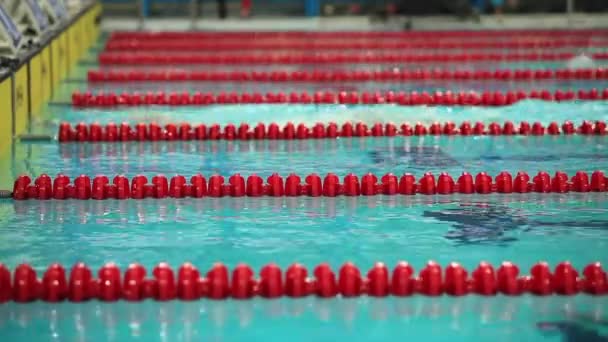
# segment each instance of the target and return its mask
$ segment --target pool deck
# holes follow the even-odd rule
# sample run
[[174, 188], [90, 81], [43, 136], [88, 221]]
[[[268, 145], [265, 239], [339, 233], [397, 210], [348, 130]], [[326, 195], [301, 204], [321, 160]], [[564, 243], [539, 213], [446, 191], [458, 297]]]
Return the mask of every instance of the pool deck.
[[[575, 13], [571, 15], [562, 14], [505, 15], [502, 21], [491, 15], [482, 16], [480, 22], [459, 19], [455, 16], [431, 16], [395, 17], [385, 22], [372, 22], [368, 16], [345, 16], [309, 18], [305, 17], [267, 17], [253, 18], [244, 20], [237, 17], [229, 18], [225, 20], [202, 18], [195, 22], [194, 27], [190, 18], [162, 18], [146, 19], [143, 29], [152, 30], [228, 30], [303, 30], [318, 31], [359, 30], [401, 30], [407, 20], [411, 20], [413, 30], [473, 30], [506, 29], [592, 28], [608, 28], [608, 13]], [[133, 19], [105, 17], [102, 23], [103, 31], [124, 30], [135, 30], [139, 28], [139, 22]]]

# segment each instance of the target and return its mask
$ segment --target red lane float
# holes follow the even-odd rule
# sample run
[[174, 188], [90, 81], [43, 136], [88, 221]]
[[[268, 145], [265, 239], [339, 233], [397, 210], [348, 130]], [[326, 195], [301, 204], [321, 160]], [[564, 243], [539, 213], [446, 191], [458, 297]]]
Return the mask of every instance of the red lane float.
[[269, 72], [265, 71], [216, 71], [206, 72], [178, 70], [152, 71], [133, 70], [129, 71], [118, 70], [112, 71], [90, 70], [87, 75], [88, 81], [93, 83], [104, 82], [170, 81], [174, 82], [185, 81], [205, 81], [216, 82], [220, 81], [243, 82], [354, 82], [372, 81], [377, 82], [393, 82], [435, 80], [455, 80], [460, 81], [477, 80], [514, 81], [545, 80], [608, 80], [608, 68], [595, 68], [593, 69], [581, 69], [537, 70], [525, 69], [511, 70], [507, 69], [490, 71], [486, 70], [468, 71], [470, 70], [455, 71], [438, 69], [424, 70], [396, 70], [374, 71], [359, 70], [337, 71], [290, 71], [282, 70]]
[[439, 91], [432, 93], [411, 91], [413, 92], [336, 92], [330, 91], [311, 94], [307, 92], [286, 94], [282, 92], [261, 94], [257, 92], [231, 93], [221, 92], [217, 94], [196, 92], [192, 93], [186, 92], [150, 92], [142, 93], [138, 92], [117, 94], [112, 92], [82, 93], [77, 91], [72, 94], [72, 104], [76, 107], [99, 107], [167, 105], [174, 106], [195, 106], [218, 105], [253, 104], [364, 104], [368, 105], [385, 104], [391, 104], [405, 106], [432, 105], [455, 106], [508, 106], [525, 99], [533, 99], [558, 102], [579, 100], [588, 101], [608, 100], [608, 88], [601, 90], [595, 89], [574, 91], [570, 90], [564, 91], [533, 90], [529, 92], [520, 91], [496, 92], [460, 92], [456, 93], [449, 91], [443, 92]]
[[147, 176], [137, 175], [131, 181], [123, 175], [117, 175], [111, 180], [106, 176], [102, 175], [91, 178], [86, 175], [80, 175], [72, 182], [67, 175], [60, 174], [54, 179], [45, 174], [39, 176], [33, 183], [28, 175], [19, 176], [14, 182], [13, 193], [13, 200], [44, 200], [55, 199], [59, 200], [72, 199], [86, 200], [163, 198], [242, 197], [295, 197], [299, 196], [318, 197], [396, 195], [414, 195], [482, 194], [600, 192], [608, 192], [608, 181], [603, 171], [594, 171], [590, 178], [588, 173], [580, 171], [571, 177], [563, 172], [556, 172], [552, 178], [548, 172], [542, 171], [532, 178], [526, 172], [518, 172], [515, 176], [503, 171], [494, 178], [485, 172], [478, 173], [475, 177], [467, 172], [463, 172], [456, 180], [446, 172], [440, 173], [437, 178], [431, 173], [426, 173], [419, 179], [408, 173], [398, 176], [391, 173], [380, 176], [369, 173], [365, 174], [360, 178], [352, 173], [344, 176], [342, 182], [337, 175], [330, 173], [323, 178], [315, 173], [302, 177], [292, 173], [285, 178], [275, 172], [265, 180], [254, 173], [246, 178], [237, 173], [227, 178], [217, 174], [206, 178], [200, 174], [192, 176], [189, 182], [183, 175], [176, 175], [169, 180], [164, 174], [152, 177], [150, 184]]
[[438, 263], [431, 261], [416, 275], [412, 266], [406, 262], [400, 262], [390, 271], [387, 265], [380, 262], [374, 264], [365, 275], [354, 263], [347, 262], [336, 272], [326, 263], [317, 265], [309, 278], [307, 268], [300, 264], [291, 264], [284, 273], [277, 264], [269, 264], [261, 268], [258, 278], [250, 266], [240, 263], [231, 272], [226, 265], [215, 263], [208, 272], [203, 273], [190, 263], [183, 264], [176, 272], [166, 263], [159, 263], [149, 274], [142, 265], [135, 263], [129, 265], [122, 276], [120, 268], [115, 263], [108, 263], [99, 269], [95, 278], [92, 269], [81, 262], [74, 265], [68, 275], [65, 267], [59, 264], [51, 264], [40, 279], [33, 268], [27, 264], [18, 265], [14, 271], [12, 282], [10, 270], [0, 263], [0, 303], [11, 301], [25, 303], [41, 300], [47, 302], [82, 302], [92, 300], [111, 302], [122, 300], [135, 302], [150, 299], [157, 301], [181, 300], [190, 301], [203, 299], [222, 300], [231, 298], [241, 300], [259, 297], [270, 299], [284, 297], [296, 298], [310, 296], [316, 296], [321, 298], [370, 296], [375, 297], [424, 295], [429, 296], [501, 295], [516, 296], [530, 294], [539, 296], [558, 295], [576, 295], [580, 293], [599, 296], [608, 294], [607, 274], [599, 262], [589, 263], [580, 273], [567, 261], [558, 264], [553, 271], [547, 263], [541, 262], [533, 265], [528, 276], [520, 275], [519, 267], [511, 262], [504, 262], [496, 269], [487, 262], [482, 262], [470, 273], [461, 265], [452, 261], [444, 270]]
[[231, 41], [217, 40], [190, 40], [159, 39], [155, 40], [121, 40], [109, 41], [105, 47], [105, 51], [169, 51], [173, 50], [186, 51], [231, 51], [254, 50], [305, 50], [310, 51], [319, 50], [323, 51], [336, 50], [375, 50], [384, 49], [388, 50], [451, 49], [512, 49], [565, 48], [593, 48], [606, 47], [608, 43], [606, 40], [597, 41], [586, 39], [575, 40], [515, 41], [455, 41], [451, 42], [439, 41], [397, 41], [393, 40], [385, 41], [372, 40], [364, 42], [358, 42], [303, 40], [298, 41], [288, 40], [282, 41], [270, 40], [266, 41], [252, 40]]
[[324, 39], [331, 38], [335, 39], [374, 38], [434, 38], [438, 39], [466, 37], [468, 39], [480, 37], [519, 39], [526, 38], [549, 38], [562, 39], [566, 37], [585, 37], [589, 38], [608, 37], [608, 30], [604, 29], [512, 29], [508, 30], [454, 30], [446, 31], [442, 30], [414, 31], [330, 31], [323, 32], [301, 31], [244, 31], [186, 32], [182, 31], [140, 32], [131, 31], [113, 32], [110, 37], [110, 41], [129, 39], [149, 40], [168, 39], [218, 39], [248, 39], [271, 38], [275, 39], [286, 38], [309, 38]]
[[141, 123], [132, 126], [127, 123], [120, 124], [110, 123], [104, 126], [97, 123], [88, 124], [80, 123], [73, 126], [66, 122], [59, 124], [58, 139], [59, 143], [76, 142], [101, 142], [201, 140], [263, 140], [328, 139], [355, 137], [377, 137], [443, 135], [453, 136], [504, 135], [533, 135], [537, 136], [548, 135], [604, 135], [608, 134], [607, 125], [605, 121], [583, 121], [577, 128], [572, 122], [567, 121], [560, 125], [553, 121], [546, 127], [539, 122], [532, 123], [522, 122], [517, 126], [509, 121], [501, 125], [495, 122], [486, 125], [480, 122], [472, 124], [466, 121], [459, 125], [449, 122], [442, 124], [436, 122], [427, 126], [420, 123], [412, 125], [405, 123], [398, 126], [392, 123], [375, 123], [371, 127], [361, 122], [355, 124], [347, 122], [340, 126], [334, 122], [326, 124], [318, 123], [312, 126], [301, 124], [295, 125], [290, 122], [282, 127], [275, 123], [267, 125], [260, 123], [253, 128], [244, 122], [237, 127], [231, 123], [225, 126], [214, 124], [208, 127], [204, 124], [192, 125], [188, 123], [175, 124], [171, 123], [162, 126], [154, 122], [149, 124]]
[[[562, 53], [541, 52], [489, 53], [427, 54], [379, 53], [277, 53], [255, 54], [227, 54], [155, 52], [104, 52], [99, 54], [99, 64], [104, 65], [164, 65], [171, 64], [175, 65], [212, 64], [267, 64], [271, 65], [282, 64], [354, 64], [361, 63], [368, 64], [391, 63], [433, 63], [478, 62], [486, 61], [491, 62], [538, 61], [561, 61], [568, 60], [576, 56], [576, 54], [566, 52]], [[608, 52], [596, 52], [588, 56], [598, 61], [608, 59]]]

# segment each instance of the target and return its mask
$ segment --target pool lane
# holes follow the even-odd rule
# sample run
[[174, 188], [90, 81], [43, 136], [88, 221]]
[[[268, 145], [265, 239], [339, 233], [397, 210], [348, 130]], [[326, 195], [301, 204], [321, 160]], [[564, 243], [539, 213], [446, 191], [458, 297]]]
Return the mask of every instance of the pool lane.
[[312, 94], [319, 91], [324, 92], [354, 91], [361, 92], [365, 91], [373, 93], [377, 92], [384, 93], [391, 91], [396, 92], [424, 92], [433, 93], [437, 91], [450, 91], [454, 93], [462, 92], [507, 91], [518, 91], [547, 90], [553, 92], [557, 90], [584, 90], [599, 89], [601, 95], [601, 90], [605, 88], [607, 80], [569, 81], [543, 80], [511, 81], [498, 81], [428, 80], [430, 81], [384, 82], [171, 82], [134, 82], [112, 83], [93, 83], [81, 88], [80, 92], [89, 91], [95, 94], [100, 92], [117, 94], [139, 92], [143, 93], [150, 92], [199, 92], [216, 94], [222, 92], [239, 94], [245, 92], [265, 94], [269, 92], [275, 93], [279, 88], [284, 94], [308, 92]]
[[506, 107], [425, 106], [373, 105], [258, 104], [240, 105], [184, 106], [173, 107], [167, 106], [123, 107], [104, 109], [82, 109], [74, 108], [70, 105], [57, 105], [49, 107], [49, 116], [43, 121], [35, 124], [33, 132], [53, 135], [57, 133], [57, 126], [62, 121], [73, 123], [83, 122], [88, 123], [98, 122], [102, 124], [128, 122], [134, 124], [141, 122], [148, 123], [153, 121], [163, 124], [168, 123], [215, 124], [224, 125], [230, 123], [237, 125], [243, 122], [253, 126], [259, 122], [267, 124], [274, 122], [282, 126], [289, 122], [313, 125], [318, 122], [326, 123], [363, 122], [370, 125], [377, 122], [412, 123], [420, 122], [429, 124], [436, 121], [441, 122], [453, 121], [458, 124], [463, 121], [475, 122], [480, 121], [487, 124], [493, 121], [502, 122], [509, 120], [514, 122], [527, 121], [538, 121], [546, 125], [552, 121], [561, 122], [569, 120], [576, 122], [584, 120], [601, 120], [608, 121], [608, 101], [570, 101], [561, 103], [538, 100], [525, 100]]
[[59, 306], [55, 304], [37, 303], [26, 306], [9, 304], [0, 306], [0, 333], [10, 340], [32, 340], [32, 330], [42, 339], [49, 340], [58, 338], [73, 341], [101, 341], [139, 339], [149, 341], [231, 341], [235, 340], [294, 341], [334, 341], [338, 340], [361, 341], [413, 340], [444, 341], [448, 333], [451, 341], [511, 341], [515, 340], [536, 341], [601, 341], [606, 338], [604, 314], [608, 299], [579, 296], [575, 297], [502, 297], [430, 298], [376, 299], [370, 298], [335, 300], [321, 300], [313, 298], [268, 301], [264, 300], [221, 302], [216, 301], [119, 303], [104, 305], [93, 303]]
[[312, 173], [323, 175], [332, 172], [342, 177], [349, 173], [361, 175], [371, 172], [381, 176], [389, 172], [399, 175], [408, 172], [420, 177], [426, 172], [440, 173], [447, 172], [456, 178], [464, 171], [472, 173], [486, 172], [494, 176], [503, 171], [514, 173], [524, 171], [534, 175], [540, 171], [554, 172], [561, 171], [573, 175], [578, 171], [608, 170], [608, 142], [601, 136], [522, 136], [440, 137], [428, 136], [423, 137], [365, 138], [348, 138], [331, 140], [261, 141], [195, 141], [108, 143], [35, 143], [27, 145], [28, 156], [14, 163], [12, 170], [14, 175], [25, 173], [36, 175], [46, 173], [52, 176], [63, 173], [73, 178], [81, 174], [93, 175], [102, 174], [110, 176], [121, 174], [131, 177], [141, 173], [150, 177], [161, 173], [169, 177], [178, 174], [189, 176], [200, 173], [208, 177], [216, 173], [227, 177], [238, 172], [244, 176], [257, 174], [263, 177], [278, 173], [285, 177], [293, 172], [303, 177]]
[[295, 262], [304, 263], [311, 271], [318, 263], [327, 262], [336, 269], [346, 261], [353, 261], [365, 271], [377, 261], [384, 261], [391, 269], [398, 261], [406, 260], [419, 270], [430, 260], [435, 260], [444, 266], [453, 261], [459, 262], [471, 272], [483, 259], [497, 266], [503, 261], [508, 260], [518, 264], [524, 274], [536, 262], [543, 260], [553, 265], [568, 260], [579, 270], [592, 261], [606, 261], [602, 252], [608, 243], [608, 200], [603, 193], [554, 195], [524, 194], [476, 196], [408, 196], [345, 198], [240, 198], [125, 201], [18, 201], [1, 203], [0, 230], [3, 242], [0, 247], [3, 263], [12, 268], [26, 260], [40, 272], [55, 261], [69, 267], [80, 260], [97, 269], [107, 262], [115, 262], [124, 269], [132, 262], [138, 262], [149, 268], [164, 260], [175, 268], [188, 261], [206, 271], [214, 262], [221, 261], [232, 267], [242, 261], [257, 269], [272, 261], [284, 268]]

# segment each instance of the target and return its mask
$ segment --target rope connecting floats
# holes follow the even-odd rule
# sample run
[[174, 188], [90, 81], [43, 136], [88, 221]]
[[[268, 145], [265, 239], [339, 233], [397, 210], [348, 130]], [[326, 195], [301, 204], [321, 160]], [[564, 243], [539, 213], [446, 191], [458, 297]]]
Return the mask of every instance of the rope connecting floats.
[[51, 264], [39, 280], [33, 267], [27, 264], [21, 264], [14, 270], [12, 283], [10, 271], [0, 263], [0, 302], [12, 301], [22, 303], [40, 300], [51, 302], [69, 301], [80, 302], [95, 299], [108, 302], [121, 300], [132, 301], [141, 301], [149, 298], [158, 301], [211, 299], [215, 300], [236, 299], [244, 300], [256, 297], [268, 298], [317, 296], [322, 298], [370, 296], [375, 297], [397, 296], [402, 297], [415, 295], [432, 296], [448, 295], [453, 296], [475, 295], [492, 296], [500, 294], [514, 296], [529, 294], [541, 296], [554, 295], [574, 295], [581, 293], [605, 296], [608, 292], [608, 283], [606, 273], [599, 262], [588, 264], [580, 274], [568, 261], [558, 264], [552, 273], [548, 263], [540, 262], [532, 266], [528, 276], [521, 276], [518, 265], [504, 261], [496, 271], [490, 263], [482, 262], [471, 274], [458, 263], [451, 263], [444, 269], [438, 264], [430, 260], [416, 277], [413, 267], [406, 262], [399, 262], [391, 272], [384, 263], [375, 263], [365, 276], [354, 263], [345, 263], [336, 275], [329, 265], [325, 263], [316, 266], [311, 278], [303, 265], [293, 264], [284, 271], [275, 264], [269, 264], [261, 268], [257, 279], [252, 268], [244, 264], [237, 265], [231, 272], [224, 264], [217, 263], [203, 276], [193, 264], [185, 263], [177, 270], [177, 275], [167, 263], [161, 263], [154, 267], [149, 278], [145, 268], [138, 264], [130, 264], [122, 277], [119, 266], [109, 263], [100, 268], [95, 278], [90, 268], [81, 262], [73, 266], [68, 278], [64, 265]]
[[267, 125], [259, 123], [252, 129], [246, 122], [237, 127], [231, 123], [222, 127], [216, 123], [208, 127], [204, 124], [192, 125], [188, 123], [175, 124], [171, 123], [162, 126], [154, 122], [149, 124], [141, 123], [132, 126], [126, 122], [121, 124], [109, 123], [107, 125], [79, 123], [75, 125], [65, 122], [60, 124], [58, 132], [59, 143], [76, 142], [116, 142], [139, 141], [242, 140], [276, 140], [329, 139], [357, 137], [380, 137], [442, 135], [451, 136], [475, 136], [486, 135], [497, 136], [530, 135], [538, 136], [549, 135], [608, 135], [606, 121], [584, 121], [577, 127], [569, 120], [560, 125], [554, 121], [546, 127], [539, 122], [531, 124], [523, 120], [517, 128], [512, 122], [508, 121], [501, 125], [495, 122], [488, 125], [478, 122], [473, 125], [469, 122], [464, 122], [457, 126], [453, 122], [426, 124], [418, 123], [413, 126], [406, 122], [398, 126], [392, 123], [377, 123], [371, 126], [360, 122], [355, 124], [347, 122], [340, 126], [335, 123], [324, 124], [319, 122], [311, 127], [304, 124], [295, 125], [290, 122], [282, 127], [275, 123]]
[[[164, 65], [171, 64], [175, 65], [184, 64], [270, 64], [362, 64], [407, 63], [445, 63], [480, 62], [484, 61], [493, 62], [538, 61], [565, 61], [578, 56], [576, 54], [567, 52], [548, 52], [540, 53], [536, 52], [516, 53], [478, 53], [422, 54], [387, 53], [339, 53], [335, 52], [327, 53], [269, 53], [263, 54], [241, 53], [225, 53], [213, 54], [209, 53], [135, 52], [116, 52], [111, 51], [99, 53], [99, 65]], [[588, 55], [595, 60], [603, 60], [608, 59], [608, 52], [595, 52]]]
[[514, 81], [545, 80], [608, 80], [608, 68], [595, 68], [593, 69], [578, 69], [536, 70], [526, 69], [508, 70], [480, 70], [472, 71], [466, 70], [458, 71], [435, 69], [370, 71], [364, 70], [329, 71], [322, 70], [316, 71], [289, 71], [285, 70], [271, 71], [192, 71], [168, 69], [163, 71], [117, 70], [106, 71], [100, 70], [92, 70], [88, 72], [88, 81], [92, 83], [111, 82], [124, 83], [129, 82], [166, 81], [177, 82], [206, 81], [217, 82], [221, 81], [240, 82], [364, 82], [372, 81], [377, 82], [393, 82], [439, 80], [456, 80], [460, 81], [475, 80]]
[[229, 93], [221, 92], [217, 94], [196, 92], [174, 92], [166, 93], [162, 91], [141, 93], [137, 92], [124, 92], [119, 95], [113, 92], [83, 93], [77, 91], [72, 94], [72, 106], [83, 108], [100, 108], [122, 106], [128, 106], [132, 107], [158, 105], [186, 106], [223, 105], [246, 104], [326, 104], [364, 104], [368, 105], [383, 104], [392, 104], [404, 106], [438, 105], [447, 106], [504, 106], [511, 105], [525, 99], [535, 99], [553, 102], [574, 101], [597, 101], [608, 100], [608, 88], [602, 90], [594, 89], [589, 90], [567, 91], [558, 90], [554, 91], [544, 90], [496, 92], [461, 92], [455, 93], [450, 91], [429, 93], [425, 92], [344, 92], [316, 92], [312, 94], [306, 92], [286, 94], [282, 92], [264, 94], [257, 92]]
[[35, 179], [33, 185], [30, 177], [25, 175], [18, 177], [14, 183], [13, 196], [14, 200], [44, 200], [55, 199], [59, 200], [72, 199], [87, 200], [163, 198], [243, 197], [294, 197], [301, 196], [318, 197], [396, 195], [409, 195], [490, 194], [531, 193], [608, 192], [608, 180], [603, 171], [594, 171], [590, 177], [586, 172], [580, 171], [570, 178], [565, 172], [556, 172], [552, 178], [547, 172], [541, 171], [533, 178], [524, 172], [519, 172], [514, 176], [507, 172], [501, 172], [494, 179], [485, 172], [480, 172], [474, 177], [469, 173], [465, 172], [456, 180], [447, 173], [441, 173], [437, 178], [431, 173], [425, 173], [418, 181], [414, 175], [407, 173], [399, 177], [391, 173], [379, 177], [369, 172], [360, 178], [352, 173], [345, 176], [341, 182], [339, 177], [331, 172], [322, 179], [318, 174], [311, 174], [305, 177], [303, 183], [301, 177], [292, 173], [285, 179], [275, 172], [265, 180], [254, 173], [246, 178], [237, 173], [227, 178], [220, 175], [211, 175], [208, 180], [201, 174], [191, 176], [189, 183], [184, 175], [173, 176], [170, 180], [164, 175], [155, 175], [149, 184], [147, 176], [137, 175], [131, 181], [124, 175], [116, 175], [111, 181], [106, 175], [95, 176], [92, 181], [89, 176], [81, 175], [75, 178], [73, 184], [68, 176], [61, 174], [54, 178], [44, 174]]

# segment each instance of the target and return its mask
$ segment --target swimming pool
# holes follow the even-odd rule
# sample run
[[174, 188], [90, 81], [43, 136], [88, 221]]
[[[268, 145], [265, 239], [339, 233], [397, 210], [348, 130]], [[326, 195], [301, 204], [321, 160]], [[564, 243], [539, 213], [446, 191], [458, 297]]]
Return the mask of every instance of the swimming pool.
[[[472, 273], [481, 260], [497, 266], [505, 259], [518, 264], [523, 275], [541, 259], [553, 267], [567, 259], [579, 271], [592, 261], [606, 262], [608, 238], [608, 199], [605, 192], [532, 194], [463, 194], [424, 196], [206, 198], [82, 201], [0, 201], [1, 261], [12, 269], [23, 262], [30, 263], [41, 277], [48, 265], [56, 261], [67, 267], [83, 261], [95, 271], [108, 262], [114, 262], [123, 270], [136, 261], [150, 270], [160, 262], [167, 262], [175, 269], [189, 260], [204, 273], [218, 260], [232, 268], [244, 261], [257, 272], [266, 264], [275, 262], [284, 270], [296, 261], [306, 266], [311, 275], [314, 267], [326, 261], [336, 273], [342, 264], [352, 260], [364, 273], [378, 261], [385, 262], [391, 270], [401, 259], [409, 262], [418, 273], [430, 259], [445, 267], [455, 260]], [[1, 304], [0, 334], [11, 340], [121, 340], [132, 338], [169, 341], [214, 340], [378, 340], [400, 338], [467, 341], [514, 340], [539, 341], [576, 340], [591, 341], [606, 337], [606, 297], [581, 294], [574, 296], [512, 296], [370, 297], [322, 299], [317, 297], [215, 301], [206, 298], [193, 302], [172, 301], [116, 302]], [[574, 173], [608, 169], [608, 147], [605, 136], [596, 135], [486, 136], [411, 136], [292, 140], [174, 141], [111, 143], [65, 143], [24, 140], [15, 142], [11, 158], [1, 161], [14, 180], [20, 173], [79, 176], [153, 175], [234, 174], [267, 176], [334, 172], [338, 176], [411, 172], [419, 177], [426, 172], [452, 174], [486, 172], [494, 177], [499, 173], [524, 171], [533, 176], [539, 171]], [[81, 109], [59, 104], [49, 107], [49, 114], [32, 127], [31, 133], [56, 136], [60, 122], [78, 123], [141, 122], [208, 124], [305, 123], [384, 122], [472, 122], [537, 121], [546, 126], [553, 121], [608, 121], [608, 101], [554, 103], [528, 99], [506, 107], [269, 104], [196, 107], [161, 107]], [[577, 82], [576, 87], [598, 87], [606, 82]], [[270, 83], [269, 89], [285, 89]], [[454, 82], [468, 91], [470, 86]], [[498, 81], [496, 89], [507, 89]], [[114, 84], [107, 89], [122, 90]]]

